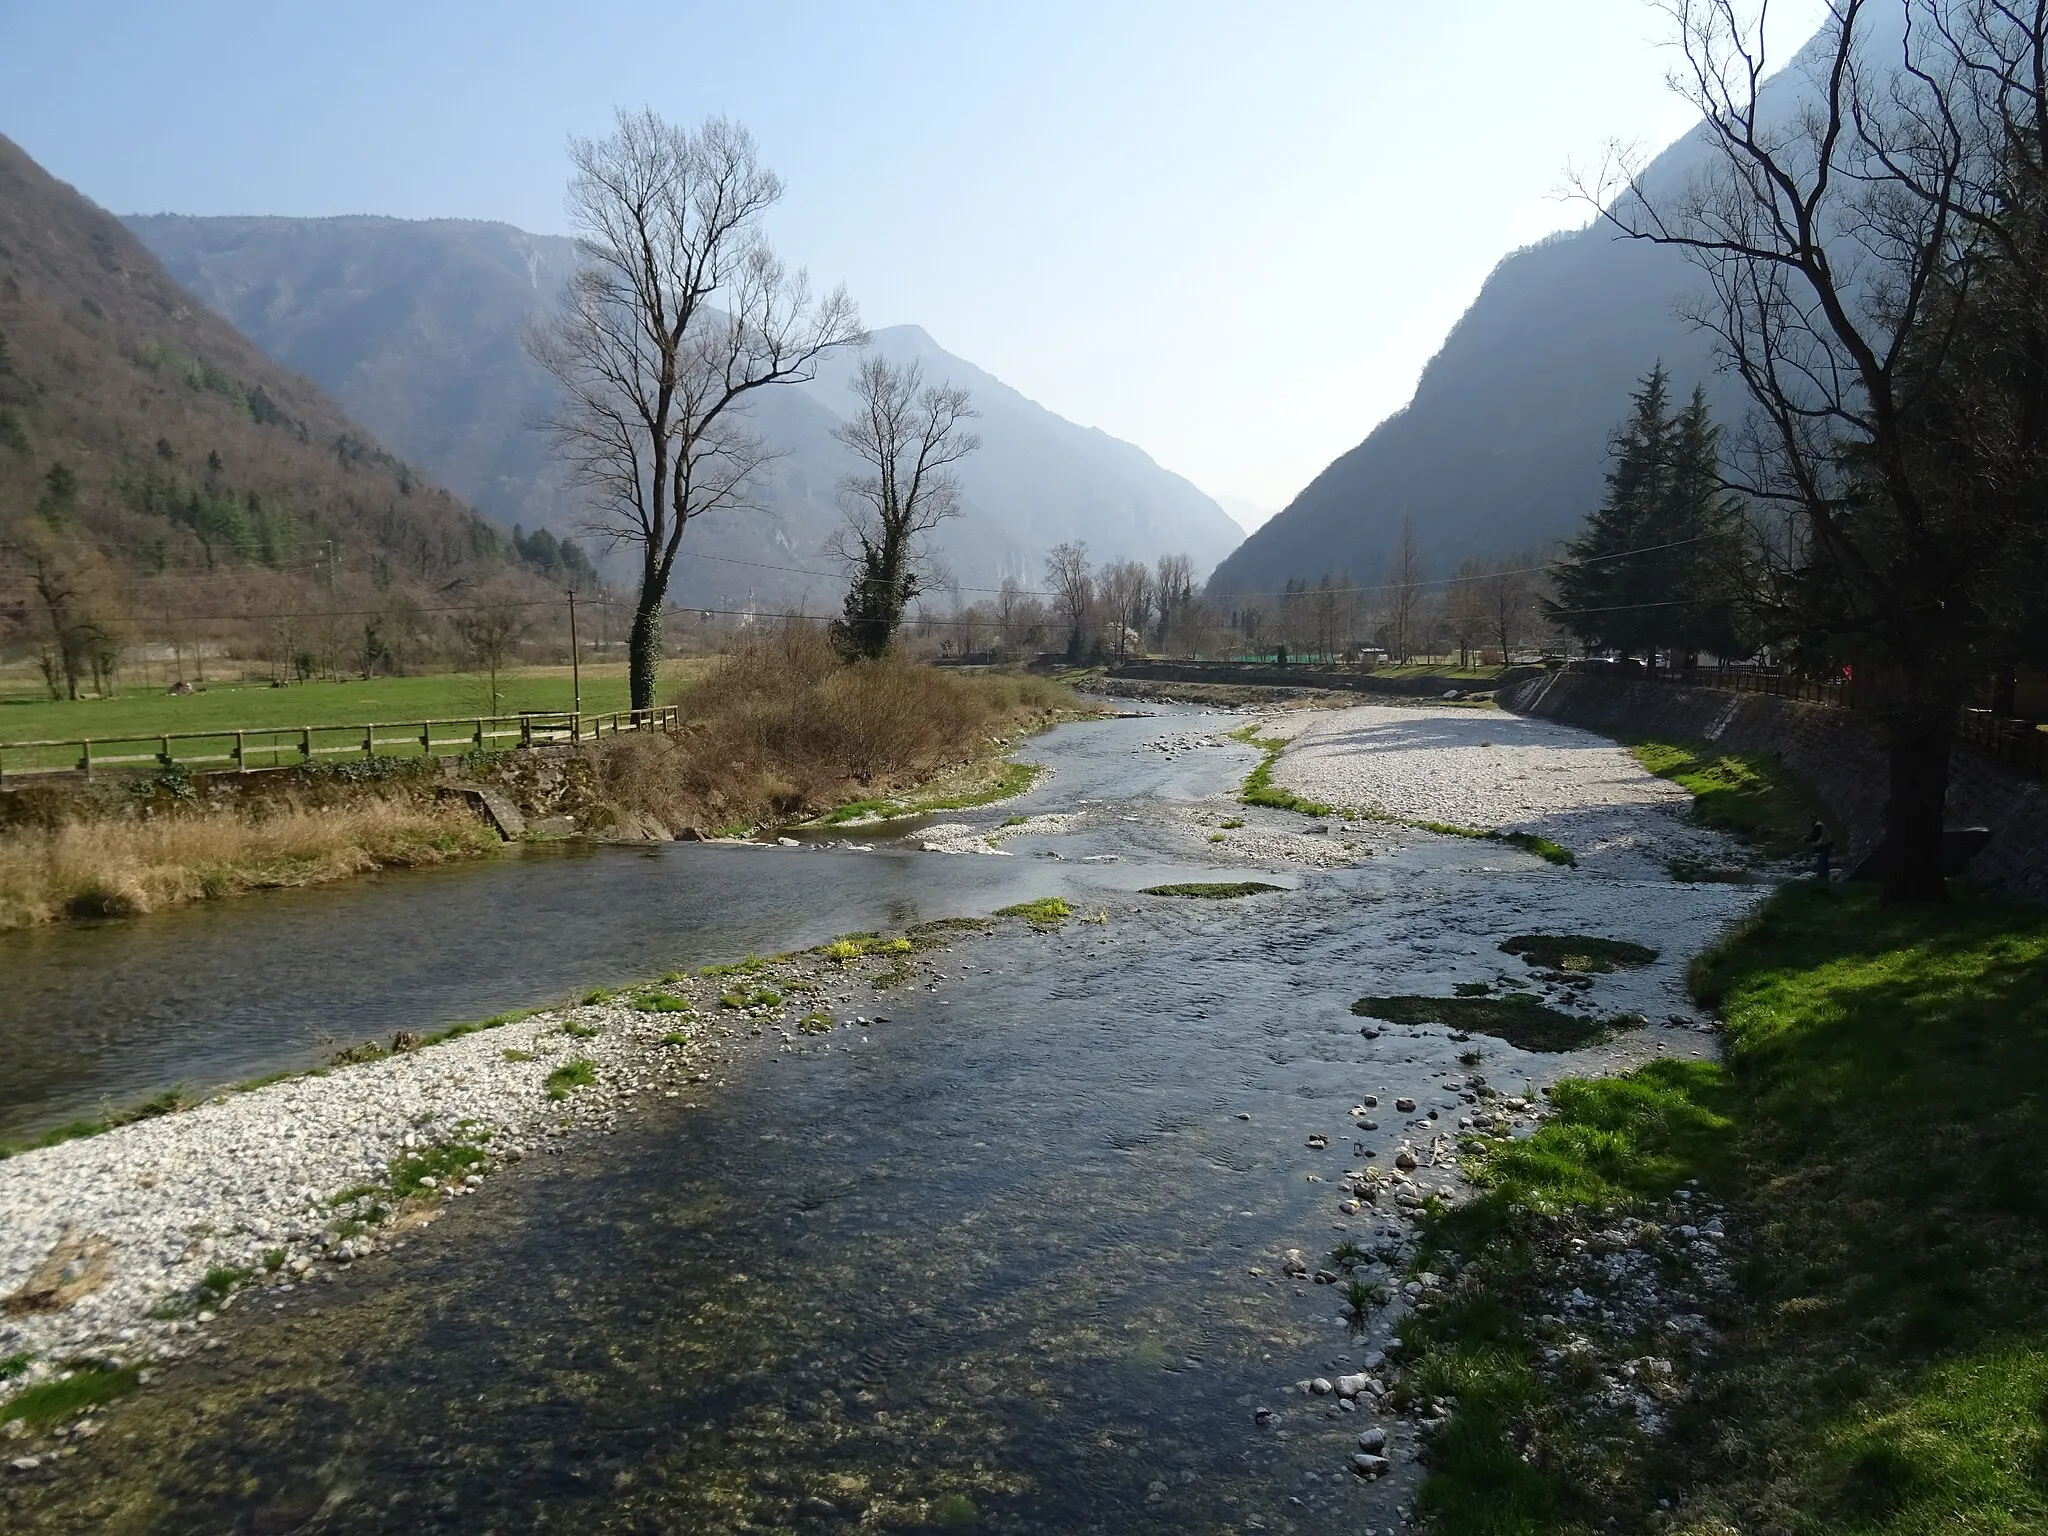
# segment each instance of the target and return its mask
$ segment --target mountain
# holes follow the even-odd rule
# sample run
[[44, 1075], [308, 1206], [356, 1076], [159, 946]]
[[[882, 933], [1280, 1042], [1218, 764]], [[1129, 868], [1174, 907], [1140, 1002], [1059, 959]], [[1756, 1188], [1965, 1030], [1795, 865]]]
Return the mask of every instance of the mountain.
[[1243, 497], [1219, 494], [1211, 498], [1247, 533], [1254, 531], [1275, 515], [1277, 509], [1269, 505], [1264, 505]]
[[[13, 142], [0, 137], [0, 619], [35, 646], [49, 643], [56, 627], [139, 637], [166, 615], [221, 608], [224, 623], [248, 614], [253, 593], [375, 591], [378, 600], [442, 598], [517, 565], [511, 543], [492, 525], [393, 454], [310, 380], [288, 371], [181, 287], [120, 222], [47, 173]], [[52, 592], [71, 591], [60, 617]]]
[[[580, 509], [527, 422], [546, 407], [552, 384], [519, 350], [520, 328], [553, 301], [574, 261], [574, 243], [491, 222], [373, 218], [200, 218], [163, 215], [129, 218], [129, 228], [186, 284], [282, 362], [315, 378], [392, 444], [504, 523], [575, 531]], [[963, 516], [941, 529], [935, 545], [952, 578], [966, 587], [994, 587], [1004, 575], [1037, 578], [1046, 548], [1065, 539], [1083, 538], [1098, 561], [1184, 550], [1205, 571], [1237, 544], [1240, 532], [1210, 498], [1127, 443], [1063, 420], [970, 363], [946, 352], [917, 326], [878, 330], [875, 344], [894, 357], [923, 359], [928, 379], [960, 382], [974, 393], [983, 448], [962, 466]], [[836, 605], [841, 579], [820, 550], [840, 521], [835, 486], [854, 465], [830, 433], [850, 407], [851, 357], [841, 357], [809, 386], [761, 391], [751, 408], [755, 425], [783, 454], [755, 489], [765, 513], [722, 512], [690, 530], [675, 592], [681, 602], [707, 606]]]
[[[1709, 339], [1679, 316], [1680, 306], [1702, 293], [1702, 277], [1680, 252], [1624, 239], [1598, 221], [1515, 252], [1499, 263], [1422, 374], [1411, 401], [1333, 463], [1221, 564], [1211, 579], [1211, 591], [1250, 594], [1278, 590], [1287, 579], [1342, 571], [1363, 582], [1379, 581], [1403, 517], [1412, 517], [1431, 570], [1442, 575], [1466, 557], [1530, 551], [1572, 534], [1600, 497], [1609, 437], [1627, 410], [1631, 388], [1661, 359], [1679, 396], [1704, 383], [1716, 421], [1733, 429], [1749, 407], [1738, 379], [1718, 372]], [[1662, 153], [1644, 172], [1651, 193], [1674, 191], [1708, 161], [1704, 130], [1696, 130]], [[1766, 88], [1782, 111], [1792, 93]]]

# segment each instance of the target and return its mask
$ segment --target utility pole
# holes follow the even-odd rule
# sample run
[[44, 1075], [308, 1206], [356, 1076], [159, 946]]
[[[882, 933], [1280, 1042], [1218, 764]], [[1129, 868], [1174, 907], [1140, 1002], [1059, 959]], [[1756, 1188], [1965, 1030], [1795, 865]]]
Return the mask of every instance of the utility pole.
[[580, 678], [580, 656], [577, 634], [576, 609], [576, 596], [572, 588], [567, 591], [572, 663], [572, 684], [574, 692], [574, 711], [580, 723], [581, 707]]

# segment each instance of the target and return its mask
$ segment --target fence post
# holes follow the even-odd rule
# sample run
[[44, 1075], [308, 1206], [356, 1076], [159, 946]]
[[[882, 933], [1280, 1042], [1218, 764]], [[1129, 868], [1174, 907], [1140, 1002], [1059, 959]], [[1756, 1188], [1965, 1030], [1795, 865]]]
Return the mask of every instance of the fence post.
[[365, 734], [364, 749], [366, 760], [374, 759], [374, 725], [365, 725]]
[[85, 779], [90, 784], [93, 770], [91, 744], [90, 739], [86, 739], [81, 742], [82, 752], [82, 767]]
[[300, 748], [304, 762], [308, 764], [312, 763], [314, 756], [312, 727], [302, 727], [302, 738]]
[[431, 757], [431, 721], [423, 721], [421, 729], [422, 758]]
[[168, 734], [160, 736], [160, 752], [159, 756], [161, 764], [167, 768], [172, 766], [173, 760], [171, 755], [170, 738]]
[[480, 754], [484, 749], [485, 744], [484, 727], [484, 721], [480, 718], [475, 722], [474, 737], [474, 750]]
[[520, 745], [521, 749], [530, 749], [532, 745], [532, 715], [521, 715], [521, 736]]
[[238, 729], [235, 733], [235, 743], [234, 756], [237, 773], [246, 772], [245, 739], [245, 732]]

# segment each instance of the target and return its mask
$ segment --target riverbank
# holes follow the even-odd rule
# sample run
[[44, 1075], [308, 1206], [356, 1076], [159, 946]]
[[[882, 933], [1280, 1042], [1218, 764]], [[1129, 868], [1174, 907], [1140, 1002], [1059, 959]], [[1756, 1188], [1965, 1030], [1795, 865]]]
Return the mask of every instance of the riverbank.
[[[1727, 1067], [1653, 1065], [1615, 1083], [1577, 1085], [1557, 1096], [1564, 1113], [1527, 1145], [1494, 1149], [1479, 1163], [1480, 1201], [1434, 1224], [1430, 1242], [1474, 1255], [1454, 1304], [1409, 1334], [1424, 1372], [1455, 1405], [1435, 1442], [1425, 1502], [1451, 1534], [1656, 1528], [1678, 1531], [2024, 1531], [2048, 1524], [2040, 1467], [2048, 1435], [2038, 1411], [2048, 1374], [2048, 1249], [2041, 1217], [2048, 1208], [2048, 914], [1963, 891], [1946, 910], [1884, 910], [1865, 888], [1791, 885], [1691, 969], [1694, 995], [1725, 1017]], [[1678, 1296], [1661, 1309], [1629, 1294], [1640, 1272]], [[1674, 1312], [1693, 1321], [1675, 1336], [1663, 1323]]]
[[31, 784], [0, 804], [0, 931], [67, 919], [134, 916], [186, 903], [331, 882], [359, 874], [488, 856], [509, 836], [632, 841], [751, 834], [822, 815], [899, 814], [988, 803], [1028, 789], [1031, 772], [1004, 759], [1019, 739], [1089, 711], [1065, 688], [1020, 674], [952, 675], [898, 660], [847, 667], [809, 630], [793, 630], [721, 658], [684, 690], [682, 731], [637, 733], [566, 752], [513, 752], [446, 760], [384, 758], [345, 766], [194, 778], [179, 771], [96, 784]]
[[72, 1395], [52, 1390], [68, 1363], [89, 1357], [109, 1379], [206, 1347], [209, 1325], [241, 1302], [334, 1278], [334, 1268], [370, 1258], [505, 1167], [578, 1135], [609, 1133], [640, 1099], [659, 1096], [691, 1109], [736, 1056], [804, 1036], [858, 1050], [895, 989], [928, 985], [929, 952], [985, 921], [959, 919], [888, 938], [859, 934], [801, 954], [749, 959], [586, 998], [581, 1004], [346, 1048], [331, 1068], [250, 1088], [0, 1160], [0, 1361], [0, 1425], [48, 1419], [37, 1392], [62, 1411]]

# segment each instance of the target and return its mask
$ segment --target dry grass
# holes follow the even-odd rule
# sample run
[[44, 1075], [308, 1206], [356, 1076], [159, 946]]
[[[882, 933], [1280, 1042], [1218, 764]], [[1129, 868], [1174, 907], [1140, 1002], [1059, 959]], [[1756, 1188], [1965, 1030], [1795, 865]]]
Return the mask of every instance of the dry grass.
[[379, 798], [348, 806], [263, 808], [260, 814], [221, 812], [155, 818], [67, 822], [53, 829], [25, 829], [0, 840], [0, 931], [75, 916], [133, 915], [191, 901], [222, 898], [258, 889], [301, 886], [391, 867], [417, 867], [490, 852], [500, 840], [465, 808]]
[[726, 827], [823, 812], [843, 802], [895, 791], [991, 752], [1004, 740], [1081, 707], [1069, 689], [1022, 674], [949, 672], [895, 657], [876, 662], [842, 663], [815, 627], [794, 624], [726, 656], [681, 697], [688, 726], [680, 737], [623, 741], [607, 751], [604, 767], [606, 794], [619, 806], [649, 813], [672, 826]]

